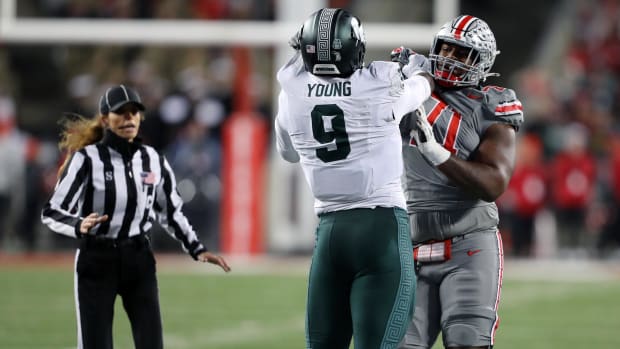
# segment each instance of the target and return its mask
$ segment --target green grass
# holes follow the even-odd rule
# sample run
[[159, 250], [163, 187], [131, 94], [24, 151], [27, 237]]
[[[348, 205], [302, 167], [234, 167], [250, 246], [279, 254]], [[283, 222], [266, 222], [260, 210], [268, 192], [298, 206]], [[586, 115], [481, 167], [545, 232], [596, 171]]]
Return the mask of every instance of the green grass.
[[[237, 349], [280, 348], [290, 348], [286, 343], [304, 343], [304, 303], [306, 284], [306, 276], [244, 275], [177, 274], [166, 272], [159, 272], [160, 298], [164, 329], [165, 348], [233, 348]], [[22, 268], [14, 270], [0, 268], [0, 348], [14, 349], [75, 348], [76, 330], [73, 291], [73, 276], [69, 266], [67, 270], [39, 270], [32, 268]], [[116, 301], [114, 335], [115, 348], [133, 348], [129, 325], [120, 300]]]
[[[159, 272], [165, 346], [169, 349], [198, 348], [221, 349], [287, 349], [304, 347], [304, 308], [306, 292], [306, 277], [302, 274], [259, 274], [183, 273], [167, 271]], [[500, 308], [501, 324], [496, 339], [496, 347], [504, 349], [603, 348], [620, 348], [620, 337], [617, 333], [620, 328], [620, 280], [578, 282], [560, 281], [523, 281], [505, 280]], [[28, 266], [13, 268], [0, 266], [0, 348], [15, 349], [54, 349], [75, 348], [76, 338], [75, 313], [73, 299], [73, 278], [71, 266], [56, 268]], [[133, 348], [127, 319], [119, 300], [116, 307], [114, 333], [115, 349]]]
[[620, 326], [620, 303], [618, 299], [620, 292], [620, 281], [577, 282], [519, 282], [509, 281], [504, 284], [503, 302], [500, 306], [501, 325], [497, 337], [497, 343], [502, 343], [501, 348], [526, 348], [530, 349], [569, 348], [620, 348], [620, 337], [618, 333]]

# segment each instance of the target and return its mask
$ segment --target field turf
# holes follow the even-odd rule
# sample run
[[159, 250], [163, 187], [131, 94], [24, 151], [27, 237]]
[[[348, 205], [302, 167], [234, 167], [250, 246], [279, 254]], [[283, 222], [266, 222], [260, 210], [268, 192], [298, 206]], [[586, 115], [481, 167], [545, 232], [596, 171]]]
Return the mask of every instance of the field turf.
[[[203, 266], [199, 269], [176, 263], [166, 266], [165, 260], [158, 263], [165, 347], [169, 349], [281, 349], [304, 348], [304, 310], [306, 290], [305, 262], [287, 270], [285, 261], [278, 262], [278, 269], [267, 267], [262, 270], [240, 268], [227, 275], [210, 267]], [[564, 266], [562, 273], [556, 272], [551, 267], [547, 278], [534, 264], [511, 275], [508, 262], [500, 308], [501, 323], [496, 339], [496, 349], [620, 348], [620, 300], [620, 277], [578, 268], [572, 271]], [[0, 257], [0, 349], [55, 349], [76, 348], [76, 335], [72, 267], [70, 263], [5, 263]], [[115, 349], [133, 348], [128, 322], [119, 300], [116, 305], [114, 332]], [[540, 277], [523, 277], [530, 274], [527, 268]]]

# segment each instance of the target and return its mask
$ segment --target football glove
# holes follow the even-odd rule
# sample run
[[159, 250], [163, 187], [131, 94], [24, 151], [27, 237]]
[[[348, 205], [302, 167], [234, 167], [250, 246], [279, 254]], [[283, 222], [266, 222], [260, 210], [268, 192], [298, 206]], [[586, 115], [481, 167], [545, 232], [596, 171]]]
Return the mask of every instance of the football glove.
[[412, 130], [410, 134], [415, 140], [418, 148], [420, 152], [433, 166], [437, 166], [447, 161], [450, 157], [451, 153], [437, 142], [434, 135], [432, 127], [428, 122], [424, 108], [421, 105], [414, 113], [416, 116], [415, 122], [417, 126]]
[[408, 78], [416, 74], [421, 74], [425, 73], [430, 74], [430, 62], [424, 55], [415, 53], [410, 55], [408, 60], [409, 60], [408, 64], [402, 67], [401, 70], [404, 76]]
[[398, 62], [401, 68], [401, 72], [406, 79], [416, 74], [429, 73], [430, 75], [431, 69], [431, 64], [429, 60], [423, 55], [417, 53], [411, 49], [401, 46], [396, 48], [391, 51], [390, 56], [392, 62]]
[[400, 47], [393, 49], [390, 54], [390, 58], [392, 62], [397, 62], [401, 64], [401, 67], [408, 64], [410, 55], [415, 53], [412, 49], [408, 48], [403, 47], [405, 46], [400, 46]]

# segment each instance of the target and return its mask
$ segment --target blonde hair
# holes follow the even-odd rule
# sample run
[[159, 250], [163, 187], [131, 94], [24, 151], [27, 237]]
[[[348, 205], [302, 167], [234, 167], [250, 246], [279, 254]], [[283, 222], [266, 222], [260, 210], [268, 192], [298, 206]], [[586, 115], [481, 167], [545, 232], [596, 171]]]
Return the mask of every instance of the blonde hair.
[[58, 172], [58, 177], [63, 172], [72, 154], [88, 145], [98, 142], [103, 138], [104, 132], [103, 122], [102, 121], [103, 115], [99, 115], [91, 119], [73, 113], [70, 117], [66, 117], [59, 122], [63, 127], [61, 134], [61, 139], [58, 145], [61, 152], [65, 152], [66, 156]]

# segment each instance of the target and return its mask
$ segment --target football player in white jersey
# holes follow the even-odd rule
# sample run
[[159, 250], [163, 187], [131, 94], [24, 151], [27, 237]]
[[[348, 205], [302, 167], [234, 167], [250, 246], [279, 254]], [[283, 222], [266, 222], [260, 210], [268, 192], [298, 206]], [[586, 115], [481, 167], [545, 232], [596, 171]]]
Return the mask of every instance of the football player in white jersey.
[[348, 349], [352, 338], [357, 349], [396, 348], [404, 335], [411, 316], [416, 282], [404, 195], [401, 184], [403, 169], [401, 139], [398, 126], [402, 116], [416, 109], [430, 96], [434, 79], [421, 68], [427, 60], [421, 55], [411, 57], [410, 64], [400, 69], [399, 64], [391, 62], [373, 62], [364, 67], [365, 39], [360, 20], [342, 9], [324, 8], [311, 15], [291, 42], [298, 52], [276, 75], [281, 87], [275, 125], [277, 148], [282, 157], [289, 162], [299, 162], [315, 199], [315, 210], [319, 218], [309, 278], [306, 326], [306, 347], [314, 349]]
[[410, 221], [418, 281], [417, 285], [414, 317], [400, 348], [431, 348], [441, 331], [445, 348], [453, 349], [492, 348], [499, 320], [497, 309], [499, 301], [503, 269], [503, 250], [498, 228], [498, 211], [494, 202], [506, 189], [513, 172], [515, 157], [516, 133], [523, 121], [522, 105], [512, 90], [503, 87], [482, 85], [488, 76], [497, 75], [490, 72], [498, 52], [494, 35], [485, 21], [472, 16], [462, 15], [446, 23], [435, 36], [429, 56], [433, 76], [437, 85], [432, 95], [405, 125], [413, 125], [405, 133], [411, 135], [403, 148], [407, 205]]

